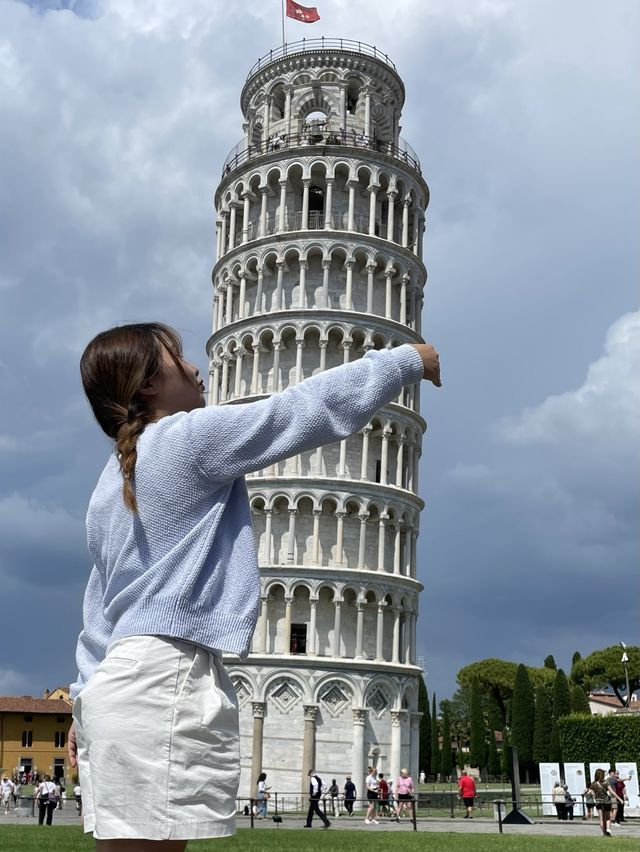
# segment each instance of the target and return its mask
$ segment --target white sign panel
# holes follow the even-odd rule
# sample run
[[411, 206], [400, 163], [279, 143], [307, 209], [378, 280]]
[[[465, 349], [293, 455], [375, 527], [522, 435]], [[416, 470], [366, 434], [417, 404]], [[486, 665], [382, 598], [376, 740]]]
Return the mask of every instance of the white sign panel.
[[626, 785], [626, 792], [629, 801], [625, 808], [625, 815], [636, 816], [640, 816], [640, 795], [637, 764], [629, 762], [617, 762], [615, 765], [620, 774], [620, 778]]
[[565, 782], [571, 795], [576, 801], [574, 805], [574, 816], [579, 817], [583, 816], [583, 803], [582, 794], [586, 786], [585, 769], [584, 763], [564, 763], [564, 776]]
[[541, 793], [541, 797], [543, 804], [543, 815], [555, 815], [556, 811], [552, 799], [552, 792], [554, 785], [560, 780], [560, 771], [558, 763], [539, 763]]

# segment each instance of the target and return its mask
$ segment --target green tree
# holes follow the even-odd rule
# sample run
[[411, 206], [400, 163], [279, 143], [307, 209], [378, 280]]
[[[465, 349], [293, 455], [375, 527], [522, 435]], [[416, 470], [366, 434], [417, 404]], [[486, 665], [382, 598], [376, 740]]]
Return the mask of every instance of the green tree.
[[535, 711], [534, 693], [526, 667], [520, 664], [517, 671], [513, 696], [511, 734], [512, 745], [517, 749], [521, 772], [528, 771], [533, 758], [533, 742]]
[[420, 722], [419, 759], [419, 768], [427, 774], [430, 774], [431, 768], [431, 720], [430, 716], [428, 695], [424, 679], [421, 675], [418, 680], [418, 709], [422, 714]]
[[501, 775], [501, 769], [500, 760], [496, 744], [495, 732], [489, 729], [488, 760], [488, 772], [490, 776], [496, 777]]
[[[624, 666], [622, 662], [622, 650], [618, 644], [594, 652], [583, 659], [577, 661], [572, 668], [572, 678], [574, 682], [579, 684], [588, 692], [594, 689], [611, 688], [623, 705], [626, 695], [626, 682]], [[640, 688], [640, 646], [628, 646], [626, 650], [628, 657], [627, 666], [631, 693]]]
[[579, 651], [575, 651], [572, 657], [572, 678], [573, 676], [573, 669], [582, 659], [581, 655]]
[[487, 752], [484, 715], [482, 711], [480, 686], [477, 680], [473, 682], [471, 691], [470, 724], [470, 747], [469, 762], [471, 766], [476, 767], [481, 770], [486, 766]]
[[551, 701], [549, 691], [543, 687], [537, 687], [535, 695], [535, 714], [533, 748], [533, 761], [536, 763], [547, 762], [549, 759], [553, 722]]
[[557, 670], [557, 666], [553, 655], [549, 654], [545, 659], [543, 664], [545, 668], [554, 670], [555, 671]]
[[549, 755], [550, 761], [557, 762], [562, 761], [562, 753], [558, 725], [559, 719], [571, 713], [571, 699], [568, 681], [563, 669], [559, 669], [556, 674], [553, 684], [552, 699], [553, 722]]
[[556, 673], [553, 684], [553, 691], [552, 695], [553, 707], [553, 715], [554, 721], [571, 713], [571, 698], [568, 680], [563, 670], [559, 669]]
[[450, 709], [448, 701], [441, 701], [441, 706], [443, 717], [441, 760], [441, 771], [444, 778], [448, 778], [455, 772], [452, 745], [451, 730]]
[[573, 684], [571, 691], [571, 712], [574, 713], [591, 715], [591, 710], [589, 704], [588, 698], [583, 688], [578, 684]]
[[436, 779], [441, 770], [441, 766], [439, 744], [439, 739], [438, 718], [436, 708], [436, 696], [434, 692], [432, 699], [431, 724], [431, 772]]
[[[509, 703], [512, 698], [518, 664], [495, 658], [489, 658], [463, 667], [458, 673], [457, 678], [459, 685], [470, 687], [474, 680], [478, 680], [482, 691], [489, 697], [493, 698], [499, 707], [503, 726], [507, 724]], [[550, 685], [553, 680], [554, 672], [550, 669], [529, 667], [527, 670], [533, 687], [544, 684]]]
[[508, 754], [509, 738], [508, 731], [505, 727], [502, 732], [502, 743], [503, 741], [502, 749], [500, 753], [500, 758], [501, 774], [508, 777], [510, 776], [510, 768]]

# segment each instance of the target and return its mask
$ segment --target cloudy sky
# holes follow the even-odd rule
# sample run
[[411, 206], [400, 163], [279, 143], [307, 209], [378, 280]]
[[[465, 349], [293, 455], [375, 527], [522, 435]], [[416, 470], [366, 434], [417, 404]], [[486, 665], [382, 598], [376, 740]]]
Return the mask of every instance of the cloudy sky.
[[[638, 301], [638, 103], [640, 4], [627, 0], [316, 0], [322, 20], [311, 26], [289, 22], [289, 40], [320, 36], [354, 38], [376, 45], [391, 55], [407, 87], [402, 135], [417, 149], [432, 195], [424, 246], [429, 277], [424, 320], [425, 333], [441, 350], [445, 387], [423, 390], [423, 411], [430, 420], [421, 469], [421, 492], [427, 503], [419, 545], [420, 575], [425, 587], [417, 636], [430, 687], [442, 699], [453, 691], [460, 666], [491, 655], [539, 665], [549, 652], [565, 667], [576, 648], [584, 654], [619, 639], [638, 643], [638, 483], [640, 340]], [[0, 0], [0, 621], [0, 694], [36, 694], [72, 679], [82, 594], [89, 569], [82, 524], [87, 501], [109, 450], [81, 395], [76, 362], [92, 334], [116, 322], [160, 318], [173, 323], [185, 336], [187, 355], [205, 367], [204, 344], [210, 328], [210, 273], [214, 260], [214, 192], [225, 155], [242, 137], [239, 95], [247, 70], [280, 39], [279, 0]]]

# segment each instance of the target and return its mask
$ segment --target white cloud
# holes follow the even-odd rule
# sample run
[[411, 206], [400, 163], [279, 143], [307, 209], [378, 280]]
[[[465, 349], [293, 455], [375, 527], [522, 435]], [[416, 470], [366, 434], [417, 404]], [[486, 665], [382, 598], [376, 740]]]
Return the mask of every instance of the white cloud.
[[589, 367], [585, 382], [576, 390], [549, 397], [537, 407], [526, 409], [520, 416], [503, 419], [497, 428], [498, 434], [509, 443], [522, 446], [540, 444], [562, 444], [567, 452], [586, 441], [592, 442], [592, 446], [607, 454], [619, 452], [621, 447], [628, 453], [633, 441], [638, 448], [640, 411], [640, 311], [627, 314], [614, 323], [608, 331], [604, 355]]

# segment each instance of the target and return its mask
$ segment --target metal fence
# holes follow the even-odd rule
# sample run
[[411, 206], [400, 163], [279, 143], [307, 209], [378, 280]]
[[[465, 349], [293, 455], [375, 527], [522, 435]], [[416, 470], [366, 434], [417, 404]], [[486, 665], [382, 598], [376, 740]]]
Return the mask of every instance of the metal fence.
[[304, 39], [294, 42], [288, 43], [271, 50], [259, 59], [250, 70], [247, 76], [247, 80], [256, 73], [267, 65], [282, 58], [298, 53], [322, 50], [338, 50], [358, 53], [373, 57], [396, 70], [395, 64], [389, 59], [388, 55], [372, 45], [357, 40], [329, 38], [322, 37], [313, 39]]

